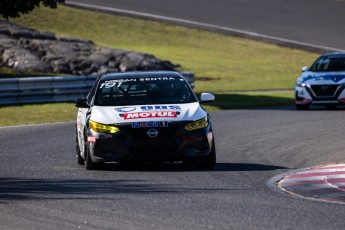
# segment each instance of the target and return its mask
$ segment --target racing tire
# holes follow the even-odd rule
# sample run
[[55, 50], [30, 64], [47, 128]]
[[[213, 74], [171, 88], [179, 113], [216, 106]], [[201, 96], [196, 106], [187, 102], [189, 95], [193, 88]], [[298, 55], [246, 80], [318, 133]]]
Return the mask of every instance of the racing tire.
[[297, 110], [308, 110], [310, 106], [309, 104], [295, 104]]
[[85, 157], [84, 161], [85, 169], [90, 170], [96, 170], [101, 168], [105, 163], [103, 162], [92, 162], [92, 159], [91, 158], [88, 144], [86, 142], [85, 147]]
[[85, 153], [85, 157], [84, 161], [85, 169], [89, 170], [93, 170], [97, 169], [97, 164], [93, 162], [92, 161], [89, 151], [89, 147], [87, 143], [85, 145], [85, 150], [84, 148]]
[[76, 138], [76, 153], [77, 161], [78, 165], [84, 165], [84, 160], [81, 156], [80, 153], [80, 149], [77, 135]]
[[200, 159], [197, 163], [197, 167], [198, 169], [207, 170], [213, 170], [215, 168], [216, 164], [216, 152], [214, 140], [212, 142], [212, 148], [210, 152], [207, 156], [202, 159]]

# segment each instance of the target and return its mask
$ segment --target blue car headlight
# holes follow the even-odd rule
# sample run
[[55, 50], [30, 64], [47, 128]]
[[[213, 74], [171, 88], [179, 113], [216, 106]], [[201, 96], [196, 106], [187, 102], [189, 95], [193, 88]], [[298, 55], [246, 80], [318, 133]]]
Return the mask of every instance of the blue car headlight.
[[303, 87], [305, 87], [307, 85], [302, 81], [297, 80], [296, 82], [296, 86]]

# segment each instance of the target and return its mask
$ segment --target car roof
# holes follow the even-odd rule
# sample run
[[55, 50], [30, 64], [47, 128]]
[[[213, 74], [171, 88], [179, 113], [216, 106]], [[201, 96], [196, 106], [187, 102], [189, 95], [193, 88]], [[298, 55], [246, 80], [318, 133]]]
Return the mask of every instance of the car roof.
[[326, 53], [320, 56], [323, 57], [327, 57], [325, 58], [330, 57], [328, 58], [337, 57], [345, 57], [345, 52], [341, 51], [337, 51], [339, 52], [334, 52]]
[[183, 77], [180, 73], [173, 71], [137, 71], [135, 72], [129, 72], [113, 73], [109, 73], [101, 76], [102, 80], [110, 80], [117, 79], [122, 78], [120, 79], [127, 78], [148, 78], [146, 77], [154, 78], [173, 77], [183, 78]]

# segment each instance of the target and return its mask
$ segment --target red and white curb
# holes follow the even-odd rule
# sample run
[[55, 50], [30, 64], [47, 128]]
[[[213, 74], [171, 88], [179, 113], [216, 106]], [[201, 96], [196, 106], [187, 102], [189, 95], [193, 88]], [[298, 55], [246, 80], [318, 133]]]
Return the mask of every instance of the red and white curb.
[[303, 170], [291, 175], [286, 176], [278, 182], [278, 187], [288, 192], [289, 193], [301, 196], [325, 201], [345, 203], [345, 164], [337, 164], [333, 165], [321, 166], [317, 167]]

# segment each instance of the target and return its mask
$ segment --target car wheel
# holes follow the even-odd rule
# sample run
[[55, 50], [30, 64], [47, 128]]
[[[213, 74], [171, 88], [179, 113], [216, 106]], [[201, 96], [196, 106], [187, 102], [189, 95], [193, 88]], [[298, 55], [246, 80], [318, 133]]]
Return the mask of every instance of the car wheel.
[[92, 162], [92, 160], [90, 154], [89, 147], [86, 141], [85, 146], [85, 150], [84, 148], [85, 153], [85, 157], [84, 162], [85, 168], [88, 170], [92, 170], [96, 169], [96, 163]]
[[78, 140], [78, 136], [76, 134], [76, 151], [77, 161], [78, 165], [84, 165], [84, 160], [81, 156], [80, 153], [80, 149]]
[[216, 152], [214, 140], [213, 140], [212, 144], [212, 148], [209, 154], [209, 155], [204, 158], [199, 160], [197, 163], [197, 167], [200, 169], [214, 169], [216, 164]]
[[310, 106], [309, 104], [295, 104], [297, 110], [308, 110]]

